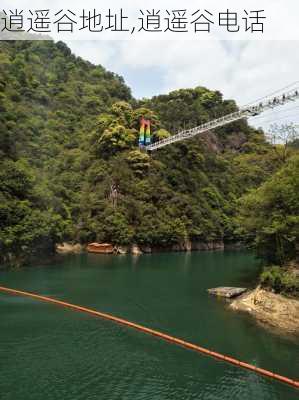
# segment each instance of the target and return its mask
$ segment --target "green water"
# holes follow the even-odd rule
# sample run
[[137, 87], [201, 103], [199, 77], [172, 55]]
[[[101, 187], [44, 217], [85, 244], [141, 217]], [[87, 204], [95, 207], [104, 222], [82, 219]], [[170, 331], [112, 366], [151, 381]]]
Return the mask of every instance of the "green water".
[[[285, 385], [140, 333], [94, 317], [29, 299], [0, 294], [0, 400], [33, 400], [160, 399], [254, 400], [299, 399], [299, 391]], [[280, 335], [259, 325], [248, 315], [236, 313], [227, 309], [225, 302], [209, 296], [205, 289], [219, 285], [246, 286], [253, 284], [258, 272], [258, 266], [250, 254], [242, 252], [195, 252], [190, 254], [182, 253], [145, 255], [138, 257], [85, 255], [66, 257], [52, 266], [31, 268], [19, 271], [0, 271], [0, 285], [36, 292], [117, 315], [179, 337], [259, 366], [293, 378], [299, 378], [299, 352], [298, 339]]]

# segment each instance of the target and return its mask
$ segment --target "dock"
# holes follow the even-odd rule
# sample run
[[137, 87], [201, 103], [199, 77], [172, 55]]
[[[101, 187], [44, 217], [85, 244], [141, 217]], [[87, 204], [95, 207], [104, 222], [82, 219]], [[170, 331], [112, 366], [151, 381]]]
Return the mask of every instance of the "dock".
[[247, 288], [229, 287], [216, 287], [218, 288], [214, 288], [208, 289], [208, 292], [213, 295], [220, 297], [229, 298], [233, 298], [238, 296], [246, 292], [247, 290]]

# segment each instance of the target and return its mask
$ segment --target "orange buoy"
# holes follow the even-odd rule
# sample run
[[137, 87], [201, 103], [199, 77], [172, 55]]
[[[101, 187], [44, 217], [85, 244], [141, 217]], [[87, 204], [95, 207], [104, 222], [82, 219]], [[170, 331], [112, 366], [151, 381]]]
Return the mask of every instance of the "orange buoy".
[[205, 348], [180, 339], [149, 328], [130, 321], [91, 309], [55, 299], [48, 297], [32, 293], [8, 288], [0, 286], [0, 291], [13, 295], [20, 295], [55, 304], [78, 311], [87, 313], [108, 320], [112, 321], [117, 323], [151, 335], [197, 352], [211, 356], [219, 360], [224, 361], [242, 368], [255, 372], [259, 374], [276, 380], [292, 386], [299, 389], [299, 381], [294, 380], [272, 372], [224, 355], [220, 353], [209, 350]]

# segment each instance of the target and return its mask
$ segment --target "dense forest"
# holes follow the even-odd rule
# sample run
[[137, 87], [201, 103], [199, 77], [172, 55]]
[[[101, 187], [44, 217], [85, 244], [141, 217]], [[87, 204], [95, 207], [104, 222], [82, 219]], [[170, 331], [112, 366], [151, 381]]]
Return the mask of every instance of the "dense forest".
[[224, 100], [221, 93], [199, 86], [193, 89], [183, 89], [149, 99], [135, 100], [121, 77], [74, 55], [64, 43], [48, 41], [1, 41], [0, 46], [0, 263], [17, 266], [28, 263], [34, 256], [53, 252], [56, 244], [66, 241], [85, 244], [94, 241], [125, 245], [136, 244], [153, 248], [183, 248], [188, 243], [225, 243], [246, 242], [255, 245], [259, 255], [270, 263], [283, 264], [294, 257], [299, 235], [298, 226], [299, 159], [295, 147], [288, 150], [287, 157], [279, 157], [279, 145], [275, 148], [266, 141], [263, 132], [252, 128], [243, 120], [191, 140], [172, 145], [151, 154], [138, 149], [138, 130], [141, 116], [152, 120], [153, 140], [166, 137], [185, 127], [196, 125], [237, 110], [234, 100]]

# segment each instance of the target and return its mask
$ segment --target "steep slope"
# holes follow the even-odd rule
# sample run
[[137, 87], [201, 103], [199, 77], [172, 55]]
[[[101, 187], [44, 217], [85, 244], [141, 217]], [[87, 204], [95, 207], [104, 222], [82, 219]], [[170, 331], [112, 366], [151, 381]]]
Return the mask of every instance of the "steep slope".
[[139, 120], [142, 115], [151, 119], [155, 138], [175, 133], [176, 129], [200, 123], [238, 109], [232, 100], [223, 100], [220, 92], [214, 92], [202, 87], [180, 90], [148, 100], [138, 101], [133, 99], [123, 79], [99, 66], [95, 66], [73, 55], [63, 42], [0, 42], [0, 160], [1, 166], [0, 253], [1, 261], [19, 264], [37, 252], [53, 249], [56, 242], [64, 240], [87, 242], [92, 240], [109, 241], [115, 244], [139, 244], [161, 247], [180, 245], [188, 240], [208, 243], [237, 240], [235, 233], [236, 224], [234, 219], [236, 200], [249, 189], [262, 183], [276, 168], [275, 154], [264, 139], [263, 133], [250, 128], [245, 121], [235, 123], [208, 135], [168, 147], [150, 156], [137, 148]]

